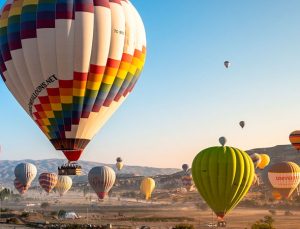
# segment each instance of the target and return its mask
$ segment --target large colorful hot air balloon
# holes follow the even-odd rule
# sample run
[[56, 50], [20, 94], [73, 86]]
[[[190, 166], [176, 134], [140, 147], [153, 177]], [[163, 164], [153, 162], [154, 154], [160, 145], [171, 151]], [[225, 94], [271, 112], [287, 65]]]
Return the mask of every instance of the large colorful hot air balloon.
[[14, 185], [16, 189], [19, 193], [19, 194], [23, 195], [29, 188], [30, 185], [25, 186], [16, 178], [15, 177], [14, 184]]
[[237, 205], [247, 193], [253, 181], [254, 175], [254, 167], [251, 158], [244, 151], [231, 147], [224, 147], [213, 147], [202, 150], [193, 160], [192, 171], [193, 179], [199, 193], [219, 218], [223, 219], [225, 215]]
[[70, 191], [69, 190], [72, 186], [72, 179], [68, 176], [58, 176], [58, 178], [55, 188], [58, 192], [61, 195], [59, 196], [63, 196], [66, 192]]
[[189, 165], [187, 164], [183, 164], [182, 167], [183, 171], [186, 172], [187, 172], [188, 168], [189, 170]]
[[123, 167], [124, 166], [123, 161], [121, 157], [118, 157], [116, 160], [117, 163], [116, 164], [117, 169], [120, 171]]
[[153, 179], [149, 177], [146, 177], [141, 181], [140, 188], [141, 193], [145, 195], [145, 199], [148, 200], [151, 198], [151, 195], [153, 191], [155, 188], [155, 183], [154, 179]]
[[15, 175], [15, 176], [20, 183], [25, 187], [30, 186], [31, 182], [33, 181], [36, 176], [37, 172], [36, 166], [30, 163], [21, 163], [16, 166], [14, 171]]
[[260, 154], [261, 160], [262, 161], [258, 164], [258, 168], [260, 169], [264, 169], [265, 167], [269, 165], [270, 161], [270, 157], [266, 154]]
[[191, 191], [191, 190], [194, 185], [193, 179], [191, 174], [187, 174], [185, 175], [181, 178], [183, 186], [187, 191]]
[[52, 189], [56, 186], [58, 178], [58, 176], [54, 173], [42, 173], [41, 175], [40, 173], [39, 179], [39, 183], [42, 188], [48, 193], [50, 193]]
[[251, 158], [255, 168], [259, 167], [258, 166], [261, 162], [261, 158], [260, 154], [254, 153], [250, 155]]
[[105, 197], [113, 186], [115, 182], [116, 176], [116, 175], [113, 169], [107, 166], [98, 166], [100, 167], [95, 167], [90, 170], [88, 174], [88, 179], [89, 183], [96, 193], [99, 198], [100, 199], [104, 199]]
[[281, 162], [276, 164], [275, 164], [269, 169], [268, 173], [268, 177], [270, 182], [274, 189], [275, 189], [281, 194], [282, 198], [289, 199], [292, 194], [299, 184], [300, 182], [300, 168], [296, 163], [292, 162]]
[[300, 149], [300, 130], [295, 130], [297, 131], [293, 131], [289, 136], [289, 139], [294, 148], [299, 151]]
[[1, 12], [0, 35], [0, 67], [2, 78], [8, 88], [22, 107], [36, 123], [57, 150], [62, 150], [69, 161], [77, 161], [85, 148], [92, 138], [124, 101], [132, 91], [143, 69], [146, 53], [146, 36], [143, 22], [137, 11], [129, 0], [71, 1], [53, 1], [7, 0]]

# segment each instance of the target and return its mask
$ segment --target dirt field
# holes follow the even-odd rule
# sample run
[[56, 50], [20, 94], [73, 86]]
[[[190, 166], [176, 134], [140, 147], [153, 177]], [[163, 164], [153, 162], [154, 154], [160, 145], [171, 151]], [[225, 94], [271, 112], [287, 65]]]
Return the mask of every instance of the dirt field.
[[[216, 218], [210, 210], [200, 210], [195, 204], [195, 199], [188, 202], [177, 201], [173, 202], [167, 199], [158, 201], [148, 202], [141, 200], [121, 198], [111, 198], [104, 201], [98, 201], [95, 195], [91, 195], [91, 200], [84, 198], [82, 193], [71, 192], [61, 198], [56, 195], [52, 194], [48, 196], [37, 193], [31, 193], [30, 198], [35, 197], [35, 200], [22, 200], [18, 202], [4, 202], [1, 208], [8, 208], [16, 214], [20, 214], [26, 210], [29, 214], [25, 221], [34, 222], [67, 223], [92, 224], [104, 225], [111, 223], [114, 228], [138, 228], [144, 225], [150, 226], [152, 228], [170, 228], [176, 224], [185, 223], [193, 224], [197, 228], [210, 228], [206, 225], [214, 220], [216, 223]], [[271, 215], [267, 209], [237, 208], [226, 217], [227, 224], [227, 228], [245, 229], [246, 228], [250, 229], [253, 223], [267, 215]], [[276, 215], [272, 216], [275, 220], [274, 226], [279, 229], [283, 228], [288, 229], [300, 229], [300, 211], [296, 210], [291, 211], [293, 215], [289, 216], [285, 216], [285, 210], [276, 210]], [[62, 209], [66, 211], [73, 211], [79, 214], [80, 219], [72, 220], [59, 220], [51, 215], [51, 212], [57, 212]], [[39, 205], [43, 202], [47, 202], [51, 205], [46, 209], [42, 209]], [[0, 228], [14, 228], [0, 223]]]

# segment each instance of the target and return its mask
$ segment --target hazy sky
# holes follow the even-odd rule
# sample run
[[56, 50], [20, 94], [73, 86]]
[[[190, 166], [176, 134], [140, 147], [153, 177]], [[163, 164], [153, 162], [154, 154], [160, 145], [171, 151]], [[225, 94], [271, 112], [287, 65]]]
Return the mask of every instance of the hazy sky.
[[[181, 167], [182, 163], [191, 163], [195, 155], [204, 148], [218, 144], [218, 136], [226, 136], [229, 145], [247, 149], [288, 143], [288, 136], [291, 131], [300, 127], [300, 0], [293, 0], [260, 0], [244, 1], [192, 0], [188, 1], [178, 0], [167, 1], [155, 0], [133, 0], [144, 21], [146, 29], [148, 54], [145, 69], [133, 93], [90, 143], [81, 159], [85, 160], [114, 163], [117, 156], [121, 156], [126, 164], [165, 167]], [[15, 101], [1, 81], [0, 86], [0, 143], [2, 147], [1, 159], [25, 159], [64, 158], [61, 152], [55, 150], [36, 125]], [[233, 63], [229, 70], [223, 67], [224, 60], [229, 60]], [[246, 125], [243, 130], [238, 126], [239, 120], [246, 120]]]

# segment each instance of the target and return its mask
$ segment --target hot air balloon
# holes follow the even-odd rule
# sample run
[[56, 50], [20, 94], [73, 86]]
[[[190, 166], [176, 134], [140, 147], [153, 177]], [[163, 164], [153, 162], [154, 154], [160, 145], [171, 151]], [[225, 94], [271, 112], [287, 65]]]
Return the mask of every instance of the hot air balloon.
[[30, 163], [21, 163], [16, 166], [14, 171], [15, 175], [15, 176], [20, 183], [25, 187], [30, 186], [31, 182], [33, 181], [36, 176], [37, 172], [36, 166]]
[[300, 132], [299, 130], [295, 130], [297, 131], [293, 131], [289, 136], [289, 139], [294, 148], [299, 151], [300, 149]]
[[241, 128], [244, 128], [245, 124], [245, 122], [244, 121], [240, 121], [239, 124]]
[[224, 137], [220, 137], [219, 139], [219, 143], [223, 146], [225, 146], [225, 145], [227, 141], [228, 140]]
[[96, 193], [99, 198], [100, 199], [104, 199], [107, 194], [113, 186], [115, 182], [116, 176], [114, 170], [107, 166], [99, 166], [91, 169], [88, 174], [88, 179], [89, 183]]
[[272, 195], [275, 200], [279, 200], [283, 198], [282, 197], [280, 193], [278, 191], [274, 190], [273, 192], [272, 190]]
[[192, 191], [191, 190], [194, 185], [193, 179], [191, 174], [186, 174], [188, 175], [184, 175], [181, 180], [182, 180], [183, 187], [188, 191]]
[[88, 0], [77, 3], [73, 1], [55, 1], [49, 2], [37, 1], [7, 0], [1, 12], [0, 57], [0, 67], [2, 78], [8, 88], [19, 103], [51, 142], [55, 149], [63, 152], [69, 161], [77, 161], [85, 148], [93, 137], [130, 94], [139, 78], [144, 66], [146, 54], [146, 36], [143, 22], [137, 11], [129, 0], [106, 0], [96, 1]]
[[261, 158], [260, 154], [254, 153], [250, 155], [251, 158], [255, 168], [259, 167], [258, 166], [261, 162]]
[[265, 167], [269, 165], [270, 161], [270, 157], [266, 154], [260, 154], [261, 160], [262, 161], [258, 164], [258, 168], [260, 169], [264, 169]]
[[225, 215], [233, 209], [242, 199], [246, 194], [252, 184], [254, 176], [254, 167], [250, 157], [244, 151], [231, 147], [211, 147], [201, 151], [193, 160], [192, 169], [193, 180], [198, 191], [203, 198], [219, 218], [223, 219]]
[[300, 168], [296, 163], [292, 162], [282, 162], [275, 164], [269, 169], [268, 173], [268, 177], [270, 182], [274, 189], [279, 190], [277, 191], [281, 194], [282, 198], [289, 199], [292, 194], [299, 184], [300, 182]]
[[117, 163], [116, 164], [117, 169], [120, 171], [123, 167], [123, 161], [121, 157], [118, 157], [116, 160]]
[[63, 196], [66, 192], [70, 191], [69, 190], [72, 186], [72, 179], [68, 176], [58, 176], [57, 182], [55, 188], [58, 192], [61, 195], [59, 196]]
[[225, 61], [224, 64], [225, 67], [228, 68], [230, 67], [231, 63], [229, 61]]
[[39, 183], [42, 188], [49, 194], [51, 191], [56, 185], [58, 180], [58, 176], [54, 173], [46, 173], [48, 172], [40, 174], [39, 179]]
[[19, 193], [19, 194], [23, 195], [29, 188], [29, 185], [25, 186], [16, 178], [15, 177], [14, 184], [14, 185], [16, 189]]
[[189, 165], [187, 164], [183, 164], [182, 167], [183, 171], [186, 172], [187, 172], [188, 168], [189, 170]]
[[144, 177], [140, 185], [140, 190], [143, 195], [145, 195], [145, 199], [148, 200], [151, 198], [151, 195], [155, 187], [155, 183], [154, 179], [153, 179], [149, 177]]

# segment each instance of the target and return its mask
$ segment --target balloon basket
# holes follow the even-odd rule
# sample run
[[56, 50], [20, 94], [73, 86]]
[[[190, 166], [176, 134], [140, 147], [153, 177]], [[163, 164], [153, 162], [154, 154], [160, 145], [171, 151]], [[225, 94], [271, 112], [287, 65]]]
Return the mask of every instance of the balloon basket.
[[218, 221], [217, 226], [218, 227], [226, 227], [226, 221]]
[[58, 175], [71, 175], [78, 176], [82, 174], [82, 167], [76, 163], [68, 163], [63, 165], [59, 167], [58, 168]]

